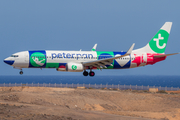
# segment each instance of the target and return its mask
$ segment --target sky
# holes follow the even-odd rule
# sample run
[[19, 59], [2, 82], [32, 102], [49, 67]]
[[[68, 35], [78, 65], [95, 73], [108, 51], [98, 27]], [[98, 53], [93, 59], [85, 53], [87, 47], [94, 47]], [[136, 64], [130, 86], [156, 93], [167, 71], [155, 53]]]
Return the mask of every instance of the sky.
[[[180, 1], [160, 0], [153, 0], [149, 1], [141, 0], [71, 0], [55, 0], [51, 1], [47, 0], [31, 0], [27, 1], [19, 0], [1, 0], [0, 5], [0, 75], [19, 75], [19, 70], [12, 67], [4, 63], [3, 60], [12, 54], [17, 52], [29, 50], [79, 50], [81, 49], [85, 51], [91, 50], [96, 42], [98, 45], [96, 51], [127, 51], [132, 44], [135, 43], [135, 49], [145, 46], [162, 26], [167, 21], [173, 22], [171, 31], [165, 53], [173, 53], [180, 52], [180, 46], [179, 48], [180, 41], [179, 37], [180, 33]], [[179, 58], [180, 60], [180, 55], [175, 55], [169, 57], [164, 61], [155, 64], [137, 68], [120, 70], [95, 70], [96, 75], [180, 75], [180, 71], [179, 69], [180, 65]], [[62, 72], [57, 71], [54, 69], [31, 69], [23, 69], [25, 75], [82, 75], [82, 73]]]

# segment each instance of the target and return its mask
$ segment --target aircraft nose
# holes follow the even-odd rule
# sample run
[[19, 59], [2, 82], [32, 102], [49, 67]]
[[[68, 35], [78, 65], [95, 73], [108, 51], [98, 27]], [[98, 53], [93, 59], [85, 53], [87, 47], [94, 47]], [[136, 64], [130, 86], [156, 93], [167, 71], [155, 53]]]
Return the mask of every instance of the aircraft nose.
[[15, 60], [8, 60], [8, 58], [7, 58], [3, 60], [5, 61], [4, 62], [9, 65], [13, 65], [14, 61]]

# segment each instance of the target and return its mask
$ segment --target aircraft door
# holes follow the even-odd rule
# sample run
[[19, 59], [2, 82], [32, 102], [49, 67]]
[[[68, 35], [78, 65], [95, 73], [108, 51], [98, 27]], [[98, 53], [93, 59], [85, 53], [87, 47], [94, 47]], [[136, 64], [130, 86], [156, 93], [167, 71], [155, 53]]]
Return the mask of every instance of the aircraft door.
[[25, 58], [25, 62], [29, 62], [29, 53], [27, 52], [24, 53]]

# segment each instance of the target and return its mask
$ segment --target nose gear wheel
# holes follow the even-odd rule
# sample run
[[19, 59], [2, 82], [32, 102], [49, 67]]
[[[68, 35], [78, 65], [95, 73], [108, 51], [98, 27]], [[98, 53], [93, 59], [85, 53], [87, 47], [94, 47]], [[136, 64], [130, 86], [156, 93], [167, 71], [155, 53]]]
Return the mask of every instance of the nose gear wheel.
[[23, 73], [23, 71], [22, 71], [19, 72], [21, 76]]

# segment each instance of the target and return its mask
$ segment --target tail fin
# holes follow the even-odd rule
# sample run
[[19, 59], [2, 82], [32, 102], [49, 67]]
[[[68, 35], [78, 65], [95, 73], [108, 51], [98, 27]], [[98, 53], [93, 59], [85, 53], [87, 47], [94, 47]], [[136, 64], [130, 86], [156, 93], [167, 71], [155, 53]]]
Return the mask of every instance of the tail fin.
[[172, 24], [172, 22], [166, 22], [161, 28], [155, 35], [148, 44], [144, 47], [133, 51], [134, 52], [140, 52], [155, 53], [164, 53], [166, 48], [167, 43], [171, 28]]

